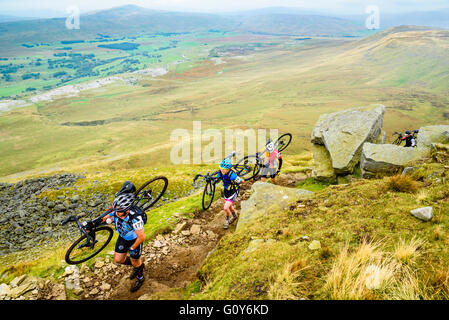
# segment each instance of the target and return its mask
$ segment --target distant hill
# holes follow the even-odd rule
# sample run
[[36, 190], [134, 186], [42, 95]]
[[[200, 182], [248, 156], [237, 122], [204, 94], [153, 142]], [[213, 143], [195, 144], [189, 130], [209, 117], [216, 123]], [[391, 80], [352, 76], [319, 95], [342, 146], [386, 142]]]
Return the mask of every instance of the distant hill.
[[332, 62], [332, 70], [344, 70], [350, 65], [352, 70], [358, 68], [364, 71], [366, 77], [364, 81], [368, 84], [379, 84], [389, 86], [416, 86], [431, 89], [440, 90], [446, 92], [449, 81], [449, 56], [446, 51], [449, 46], [449, 30], [415, 26], [399, 26], [375, 34], [347, 45], [349, 49]]
[[19, 21], [30, 20], [36, 19], [37, 18], [27, 17], [20, 17], [8, 15], [0, 15], [0, 23], [7, 22]]
[[241, 23], [238, 28], [240, 30], [258, 33], [267, 33], [315, 36], [334, 36], [352, 34], [359, 32], [364, 31], [365, 27], [361, 24], [357, 24], [348, 20], [339, 18], [313, 15], [283, 14], [279, 13], [272, 13], [268, 14], [257, 14], [243, 15], [239, 16]]
[[[431, 27], [444, 28], [449, 29], [449, 8], [438, 11], [434, 11], [414, 12], [398, 14], [392, 14], [384, 13], [380, 12], [380, 29], [387, 29], [398, 26], [403, 25], [415, 25]], [[366, 14], [364, 15], [336, 15], [342, 18], [359, 23], [365, 23], [367, 16]]]
[[336, 18], [316, 15], [304, 15], [292, 13], [282, 13], [278, 10], [272, 13], [268, 10], [229, 15], [225, 14], [196, 13], [186, 12], [174, 12], [148, 9], [132, 5], [128, 5], [107, 10], [93, 12], [81, 15], [80, 30], [67, 30], [65, 26], [65, 18], [42, 19], [27, 21], [0, 23], [0, 42], [5, 43], [20, 43], [38, 41], [49, 41], [83, 39], [94, 37], [99, 33], [117, 36], [130, 35], [143, 32], [149, 33], [160, 32], [189, 32], [214, 29], [215, 30], [293, 35], [344, 35], [365, 30], [364, 25], [340, 18]]

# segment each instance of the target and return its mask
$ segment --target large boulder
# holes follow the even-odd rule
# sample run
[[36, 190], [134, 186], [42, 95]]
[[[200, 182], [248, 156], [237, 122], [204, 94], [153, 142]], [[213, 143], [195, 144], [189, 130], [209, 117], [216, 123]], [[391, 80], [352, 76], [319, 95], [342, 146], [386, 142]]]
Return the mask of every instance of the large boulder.
[[391, 144], [378, 144], [366, 143], [363, 145], [360, 166], [363, 178], [367, 178], [379, 176], [395, 174], [402, 171], [406, 165], [410, 162], [420, 158], [420, 152], [415, 148], [409, 148], [401, 147]]
[[420, 152], [423, 156], [428, 156], [432, 148], [432, 144], [441, 143], [449, 143], [449, 138], [447, 134], [449, 130], [449, 125], [435, 125], [433, 126], [429, 126], [421, 127], [418, 134], [417, 139], [417, 147]]
[[[329, 154], [330, 159], [326, 160], [331, 162], [334, 171], [336, 175], [345, 175], [353, 173], [355, 166], [360, 162], [362, 147], [365, 142], [370, 142], [374, 143], [382, 138], [382, 127], [385, 110], [385, 106], [381, 105], [371, 105], [369, 106], [356, 108], [334, 113], [321, 115], [311, 135], [311, 141], [316, 145], [320, 145], [325, 147]], [[315, 169], [318, 175], [319, 170], [316, 169], [323, 165], [319, 162], [315, 162]], [[323, 157], [315, 156], [315, 160]]]
[[238, 230], [252, 223], [256, 219], [266, 215], [275, 214], [281, 211], [287, 210], [292, 205], [298, 201], [307, 199], [313, 196], [313, 192], [306, 190], [283, 187], [268, 183], [262, 182], [257, 182], [252, 185], [252, 194], [249, 199], [241, 202], [241, 210], [236, 230]]
[[313, 147], [314, 166], [313, 170], [313, 174], [316, 179], [329, 181], [330, 180], [335, 180], [336, 176], [334, 170], [332, 166], [332, 162], [328, 151], [324, 145], [314, 144]]

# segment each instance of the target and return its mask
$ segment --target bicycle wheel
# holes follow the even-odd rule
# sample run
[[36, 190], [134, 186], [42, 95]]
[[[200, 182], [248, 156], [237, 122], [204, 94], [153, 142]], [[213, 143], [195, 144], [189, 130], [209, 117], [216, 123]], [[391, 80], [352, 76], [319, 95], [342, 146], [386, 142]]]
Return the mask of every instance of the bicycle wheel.
[[209, 181], [206, 185], [203, 192], [202, 203], [203, 208], [204, 210], [208, 210], [212, 203], [214, 199], [215, 193], [215, 184]]
[[260, 166], [259, 159], [258, 157], [254, 155], [249, 155], [251, 156], [246, 156], [239, 161], [234, 167], [238, 175], [246, 180], [248, 180], [252, 179], [259, 174], [260, 170]]
[[276, 145], [279, 152], [280, 152], [284, 150], [290, 143], [292, 139], [292, 135], [289, 133], [287, 133], [278, 138], [278, 139], [275, 143], [275, 147]]
[[160, 176], [150, 180], [146, 182], [135, 192], [136, 196], [135, 204], [145, 211], [146, 211], [158, 202], [165, 192], [167, 188], [168, 184], [168, 178]]
[[65, 257], [65, 261], [69, 264], [73, 265], [82, 263], [90, 259], [96, 255], [100, 252], [108, 245], [111, 240], [113, 236], [113, 230], [106, 226], [101, 226], [96, 228], [92, 234], [92, 239], [93, 245], [87, 245], [87, 238], [84, 234], [72, 244], [66, 253]]

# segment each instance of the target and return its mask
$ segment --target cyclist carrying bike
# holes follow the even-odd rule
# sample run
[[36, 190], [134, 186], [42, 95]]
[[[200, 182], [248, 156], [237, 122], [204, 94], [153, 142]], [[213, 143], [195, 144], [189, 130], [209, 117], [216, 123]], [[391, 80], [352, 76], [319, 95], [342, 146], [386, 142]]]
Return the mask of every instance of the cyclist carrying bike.
[[267, 178], [271, 178], [274, 184], [275, 183], [275, 179], [281, 167], [282, 163], [282, 157], [280, 153], [276, 148], [273, 142], [272, 142], [270, 138], [267, 142], [265, 150], [262, 152], [265, 152], [265, 160], [264, 165], [261, 170], [261, 182], [265, 182]]
[[415, 147], [416, 145], [415, 137], [413, 136], [412, 132], [408, 131], [406, 131], [405, 134], [406, 134], [405, 136], [400, 139], [406, 141], [406, 143], [404, 147]]
[[135, 187], [131, 182], [127, 181], [119, 192], [116, 193], [116, 197], [111, 208], [107, 211], [111, 212], [105, 216], [102, 221], [105, 222], [109, 219], [113, 219], [116, 231], [119, 235], [115, 246], [114, 263], [127, 265], [135, 267], [129, 279], [136, 278], [136, 282], [131, 286], [130, 291], [135, 292], [141, 287], [144, 281], [144, 274], [143, 276], [144, 264], [141, 258], [143, 243], [145, 239], [144, 226], [147, 218], [145, 212], [137, 206], [133, 205], [135, 198]]
[[217, 175], [216, 179], [223, 181], [224, 191], [224, 196], [225, 202], [224, 207], [225, 215], [226, 213], [225, 222], [223, 228], [228, 229], [230, 224], [231, 224], [237, 219], [237, 215], [235, 209], [233, 205], [237, 198], [239, 193], [239, 185], [246, 180], [238, 176], [236, 172], [232, 169], [232, 164], [231, 159], [227, 158], [220, 162], [220, 171]]

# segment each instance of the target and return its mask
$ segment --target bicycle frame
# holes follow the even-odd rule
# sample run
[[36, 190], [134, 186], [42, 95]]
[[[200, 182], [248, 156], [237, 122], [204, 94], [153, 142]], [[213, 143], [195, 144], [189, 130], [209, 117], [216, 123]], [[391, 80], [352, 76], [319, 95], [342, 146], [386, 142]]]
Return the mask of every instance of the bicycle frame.
[[[64, 225], [69, 222], [76, 222], [81, 234], [86, 236], [86, 242], [78, 246], [78, 248], [82, 248], [88, 246], [92, 249], [96, 242], [95, 239], [95, 228], [99, 226], [101, 223], [102, 218], [108, 214], [109, 214], [109, 211], [107, 211], [98, 217], [92, 220], [82, 223], [79, 220], [80, 217], [75, 216], [71, 216], [64, 220], [60, 225]], [[89, 230], [89, 232], [86, 231]]]

